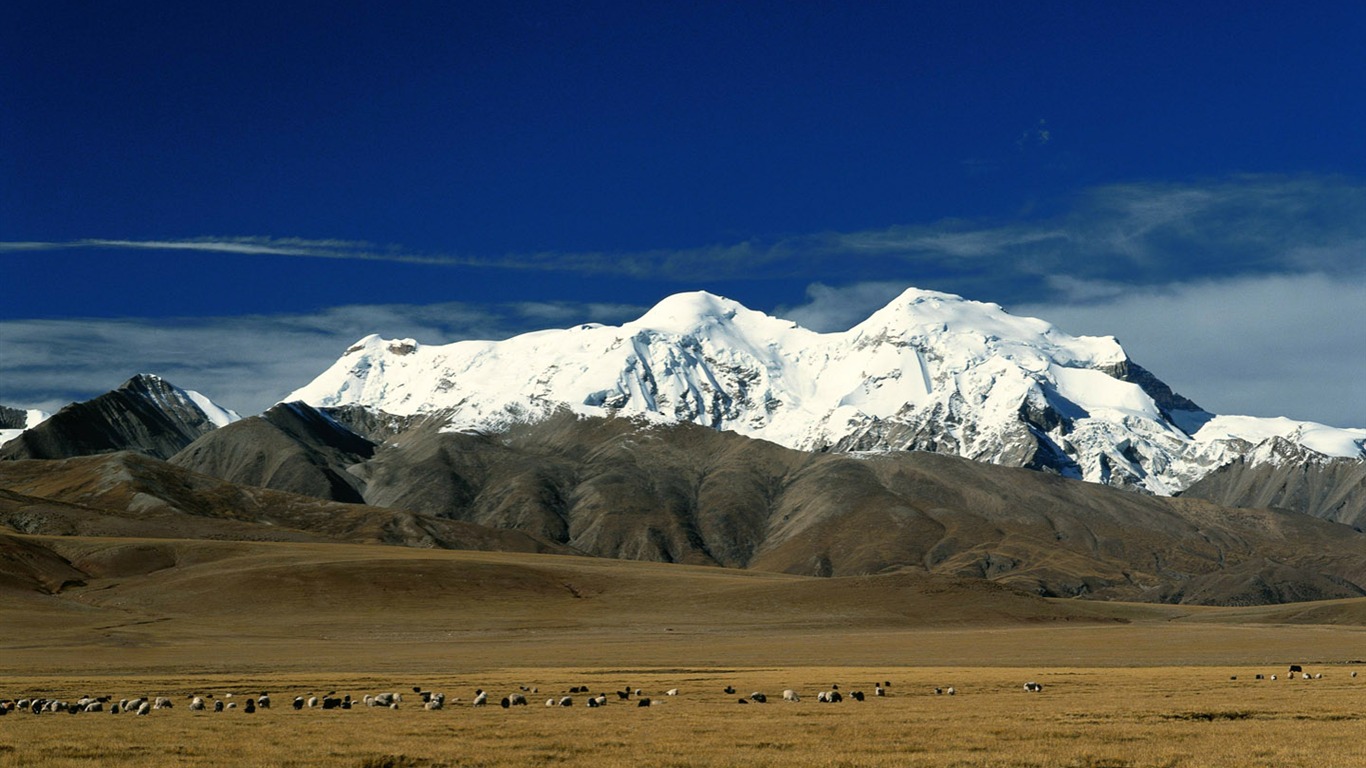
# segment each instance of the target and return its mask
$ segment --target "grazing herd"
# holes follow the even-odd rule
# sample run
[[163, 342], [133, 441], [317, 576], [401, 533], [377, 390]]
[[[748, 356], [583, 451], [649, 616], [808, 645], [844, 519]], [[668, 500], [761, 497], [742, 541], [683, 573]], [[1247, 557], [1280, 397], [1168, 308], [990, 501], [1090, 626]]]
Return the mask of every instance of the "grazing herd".
[[[0, 717], [15, 712], [26, 712], [34, 715], [63, 713], [67, 714], [100, 713], [147, 715], [156, 710], [168, 710], [174, 707], [173, 700], [165, 696], [116, 699], [107, 695], [95, 697], [86, 696], [70, 701], [44, 697], [0, 698]], [[366, 693], [356, 700], [349, 694], [338, 695], [334, 690], [320, 696], [310, 693], [293, 696], [292, 710], [349, 710], [355, 707], [398, 709], [405, 704], [404, 694], [397, 692]], [[216, 698], [213, 694], [191, 694], [186, 697], [190, 711], [223, 713], [234, 709], [249, 714], [271, 709], [271, 694], [263, 691], [259, 695], [239, 697], [230, 692]], [[586, 708], [607, 707], [610, 698], [604, 691], [593, 695], [589, 686], [572, 686], [566, 694], [546, 698], [545, 707], [567, 708], [576, 706], [576, 695], [582, 695]], [[446, 695], [414, 686], [409, 700], [428, 711], [442, 710], [446, 704]], [[643, 689], [628, 686], [615, 691], [615, 700], [622, 702], [634, 701], [637, 707], [657, 707], [664, 702], [646, 695]], [[846, 697], [858, 703], [866, 700], [862, 690], [843, 693], [837, 683], [816, 693], [815, 700], [821, 703], [842, 703]], [[519, 690], [503, 697], [498, 701], [503, 709], [528, 706], [527, 694], [537, 694], [540, 688], [522, 685]], [[1289, 666], [1285, 679], [1319, 680], [1324, 673], [1309, 673], [1298, 664]], [[740, 704], [766, 704], [769, 698], [761, 690], [735, 700]], [[491, 697], [486, 690], [476, 689], [469, 705], [473, 707], [486, 707]], [[798, 704], [803, 696], [795, 689], [782, 690], [781, 701]], [[892, 686], [890, 681], [873, 683], [874, 697], [885, 697]], [[1045, 687], [1035, 680], [1022, 684], [1025, 693], [1042, 693]], [[933, 687], [933, 695], [956, 696], [956, 687]], [[678, 697], [684, 695], [678, 687], [663, 691], [664, 697]], [[1254, 680], [1278, 680], [1278, 675], [1257, 673]], [[722, 693], [735, 696], [736, 688], [728, 684]], [[1358, 672], [1352, 671], [1349, 677], [1356, 678]]]

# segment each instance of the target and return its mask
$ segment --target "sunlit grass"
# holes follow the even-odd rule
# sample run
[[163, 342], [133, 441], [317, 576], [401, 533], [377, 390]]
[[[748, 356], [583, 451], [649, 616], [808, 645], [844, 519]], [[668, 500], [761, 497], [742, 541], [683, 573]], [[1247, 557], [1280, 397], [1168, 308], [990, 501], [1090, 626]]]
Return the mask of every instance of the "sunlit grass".
[[[189, 766], [544, 766], [995, 766], [1052, 768], [1254, 766], [1346, 766], [1366, 764], [1360, 702], [1366, 690], [1344, 667], [1325, 668], [1325, 680], [1253, 681], [1251, 669], [1201, 668], [1030, 669], [952, 668], [878, 669], [802, 667], [651, 672], [604, 669], [518, 669], [486, 674], [391, 677], [366, 675], [173, 678], [43, 677], [8, 681], [15, 693], [39, 693], [74, 698], [86, 692], [175, 694], [178, 707], [147, 716], [98, 714], [68, 715], [13, 713], [0, 720], [0, 766], [184, 765]], [[386, 690], [410, 691], [415, 683], [458, 699], [441, 711], [424, 711], [410, 695], [400, 709], [292, 710], [288, 704], [295, 694], [334, 690], [356, 696]], [[271, 691], [274, 708], [254, 714], [190, 712], [182, 699], [191, 692], [242, 696], [261, 690]], [[545, 707], [545, 700], [579, 684], [609, 694], [607, 708], [587, 709], [580, 694], [573, 708]], [[471, 707], [475, 688], [488, 689], [495, 700], [524, 686], [539, 688], [526, 708]], [[815, 693], [838, 683], [842, 691], [864, 690], [866, 702], [816, 703]], [[614, 692], [626, 686], [642, 688], [658, 705], [646, 709], [618, 699]], [[736, 700], [756, 689], [770, 694], [770, 704], [739, 705]], [[797, 705], [776, 700], [786, 686], [804, 694]], [[874, 681], [891, 679], [888, 697], [872, 697]], [[1030, 694], [1020, 688], [1025, 678], [1044, 683], [1044, 693]], [[957, 696], [934, 695], [934, 688], [954, 685]], [[678, 697], [662, 696], [663, 689], [680, 687]]]

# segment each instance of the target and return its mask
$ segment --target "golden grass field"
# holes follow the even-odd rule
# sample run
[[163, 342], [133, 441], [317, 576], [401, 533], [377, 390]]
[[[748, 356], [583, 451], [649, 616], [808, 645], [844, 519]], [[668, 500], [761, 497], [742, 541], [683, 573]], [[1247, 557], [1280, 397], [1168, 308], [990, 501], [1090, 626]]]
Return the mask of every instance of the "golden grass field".
[[[770, 766], [1366, 766], [1366, 676], [1351, 677], [1366, 653], [1361, 601], [1240, 609], [1045, 601], [983, 584], [901, 574], [845, 580], [569, 557], [434, 551], [367, 546], [78, 539], [43, 539], [73, 561], [106, 563], [105, 576], [57, 595], [0, 593], [0, 698], [165, 695], [178, 706], [148, 715], [12, 713], [0, 719], [0, 766]], [[452, 697], [444, 711], [426, 712], [409, 699], [400, 709], [292, 710], [287, 704], [298, 693], [408, 691], [417, 685]], [[271, 692], [270, 711], [190, 712], [189, 694], [243, 695]], [[581, 684], [610, 695], [606, 708], [545, 708], [545, 699]], [[476, 687], [496, 700], [523, 685], [540, 689], [527, 708], [470, 707]], [[870, 694], [866, 702], [817, 703], [814, 694], [833, 685]], [[639, 687], [662, 705], [643, 709], [612, 694], [624, 686]], [[1290, 661], [1325, 675], [1322, 680], [1284, 680]], [[769, 704], [738, 705], [736, 699], [757, 689], [770, 695]], [[886, 698], [870, 696], [878, 680], [892, 681]], [[798, 704], [778, 700], [789, 686], [804, 695]], [[1028, 679], [1046, 686], [1040, 695], [1021, 690]], [[934, 695], [934, 687], [955, 686], [956, 696]]]

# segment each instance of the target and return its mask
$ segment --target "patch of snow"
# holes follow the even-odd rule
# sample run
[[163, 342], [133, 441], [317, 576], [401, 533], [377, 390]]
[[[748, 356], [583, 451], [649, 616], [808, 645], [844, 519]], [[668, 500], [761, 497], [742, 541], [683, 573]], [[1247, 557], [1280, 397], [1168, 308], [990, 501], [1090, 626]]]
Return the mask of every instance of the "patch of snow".
[[25, 409], [25, 424], [23, 428], [11, 429], [0, 429], [0, 447], [16, 438], [26, 430], [35, 427], [50, 418], [51, 414], [45, 411], [36, 409]]
[[218, 405], [201, 393], [190, 390], [180, 390], [195, 406], [199, 408], [216, 427], [222, 427], [234, 422], [239, 421], [242, 417], [232, 410], [226, 409]]

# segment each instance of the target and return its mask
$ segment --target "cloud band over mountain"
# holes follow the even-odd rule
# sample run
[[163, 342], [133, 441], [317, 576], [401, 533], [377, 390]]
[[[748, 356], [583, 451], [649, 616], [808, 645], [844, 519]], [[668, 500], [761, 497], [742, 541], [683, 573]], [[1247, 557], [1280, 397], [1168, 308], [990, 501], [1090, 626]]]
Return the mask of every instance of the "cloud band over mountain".
[[[378, 270], [394, 263], [457, 274], [466, 269], [571, 273], [617, 279], [603, 294], [556, 302], [465, 301], [447, 302], [375, 301], [363, 280], [316, 311], [204, 316], [37, 319], [13, 314], [0, 322], [0, 404], [50, 406], [103, 391], [141, 370], [158, 372], [247, 413], [264, 407], [325, 367], [347, 344], [370, 332], [437, 343], [469, 338], [497, 338], [545, 327], [591, 321], [620, 322], [674, 289], [731, 287], [742, 301], [822, 331], [847, 327], [909, 285], [947, 291], [1048, 319], [1072, 333], [1118, 335], [1137, 360], [1196, 401], [1221, 411], [1288, 415], [1346, 426], [1366, 425], [1366, 407], [1358, 383], [1366, 378], [1358, 331], [1366, 298], [1366, 184], [1343, 177], [1262, 175], [1193, 183], [1143, 182], [1092, 188], [1057, 212], [1004, 222], [950, 221], [859, 231], [757, 237], [721, 245], [630, 251], [555, 252], [502, 255], [433, 253], [347, 240], [268, 237], [42, 240], [0, 242], [0, 262], [65, 252], [142, 252], [170, 257], [346, 260]], [[793, 286], [790, 297], [768, 306], [744, 296], [745, 286], [763, 279]], [[54, 291], [51, 303], [61, 303], [60, 286], [32, 285], [29, 292]]]

